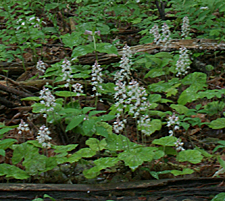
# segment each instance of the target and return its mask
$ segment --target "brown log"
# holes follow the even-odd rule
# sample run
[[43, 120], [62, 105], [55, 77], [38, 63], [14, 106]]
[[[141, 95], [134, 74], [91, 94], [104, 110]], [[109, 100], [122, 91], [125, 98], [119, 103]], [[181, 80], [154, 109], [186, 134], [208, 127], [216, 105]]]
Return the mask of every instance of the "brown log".
[[45, 193], [57, 200], [82, 200], [95, 201], [99, 200], [103, 201], [110, 200], [122, 200], [133, 201], [144, 200], [148, 201], [161, 200], [176, 201], [185, 199], [194, 201], [207, 200], [211, 200], [213, 196], [225, 191], [225, 186], [223, 184], [225, 178], [195, 178], [189, 179], [182, 178], [178, 179], [170, 179], [156, 180], [132, 182], [108, 184], [91, 184], [93, 185], [85, 184], [28, 184], [24, 183], [20, 184], [14, 184], [10, 183], [0, 184], [0, 200], [9, 201], [31, 200], [37, 197], [42, 197]]

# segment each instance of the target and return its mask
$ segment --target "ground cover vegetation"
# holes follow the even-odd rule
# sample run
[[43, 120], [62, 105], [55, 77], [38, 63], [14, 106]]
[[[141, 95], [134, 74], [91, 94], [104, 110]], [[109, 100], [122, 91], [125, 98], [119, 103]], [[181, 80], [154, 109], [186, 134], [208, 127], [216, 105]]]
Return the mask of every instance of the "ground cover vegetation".
[[[149, 1], [144, 0], [110, 1], [87, 0], [43, 1], [30, 0], [22, 1], [5, 0], [1, 5], [0, 17], [1, 27], [0, 59], [2, 68], [2, 81], [30, 95], [16, 97], [7, 95], [8, 100], [13, 100], [15, 105], [10, 107], [5, 103], [0, 110], [9, 114], [1, 117], [0, 144], [0, 181], [20, 181], [46, 183], [96, 183], [130, 181], [144, 179], [155, 179], [194, 176], [192, 177], [217, 177], [224, 173], [225, 166], [224, 157], [225, 139], [223, 135], [225, 126], [224, 109], [224, 50], [225, 2], [221, 0], [191, 0]], [[20, 75], [14, 74], [2, 64], [21, 64]], [[154, 47], [152, 53], [137, 47]], [[176, 48], [171, 46], [173, 40], [181, 44]], [[36, 83], [35, 87], [26, 87], [26, 83]], [[193, 40], [197, 41], [193, 48], [188, 46]], [[204, 49], [203, 40], [209, 45]]]

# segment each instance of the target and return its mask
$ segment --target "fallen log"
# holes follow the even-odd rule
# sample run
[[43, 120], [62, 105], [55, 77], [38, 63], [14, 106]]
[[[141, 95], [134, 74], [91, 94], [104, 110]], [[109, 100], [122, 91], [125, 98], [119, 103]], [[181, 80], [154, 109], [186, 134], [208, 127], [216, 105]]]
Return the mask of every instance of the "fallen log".
[[143, 200], [150, 201], [159, 200], [163, 201], [168, 200], [172, 201], [185, 200], [199, 201], [206, 200], [211, 200], [213, 196], [225, 191], [224, 180], [225, 178], [194, 178], [190, 179], [180, 178], [178, 179], [170, 179], [156, 180], [132, 182], [107, 184], [96, 184], [92, 185], [86, 184], [24, 184], [26, 183], [18, 184], [19, 183], [14, 184], [10, 183], [0, 184], [0, 200], [9, 201], [31, 200], [35, 198], [41, 197], [45, 194], [47, 194], [58, 201], [69, 200], [101, 201], [112, 200], [134, 201]]

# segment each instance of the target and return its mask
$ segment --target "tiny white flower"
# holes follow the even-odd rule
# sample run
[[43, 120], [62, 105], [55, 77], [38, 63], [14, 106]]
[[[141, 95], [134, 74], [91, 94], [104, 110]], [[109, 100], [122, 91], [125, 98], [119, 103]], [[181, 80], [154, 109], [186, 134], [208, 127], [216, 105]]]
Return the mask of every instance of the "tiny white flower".
[[49, 142], [52, 138], [48, 135], [50, 135], [50, 133], [49, 129], [45, 126], [44, 125], [40, 127], [38, 133], [37, 139], [40, 144], [42, 144], [42, 147], [45, 148], [50, 148], [51, 146], [50, 142]]
[[29, 132], [30, 131], [29, 126], [30, 125], [26, 124], [21, 118], [21, 121], [18, 127], [17, 126], [18, 134], [22, 134], [24, 132]]
[[104, 83], [103, 82], [102, 75], [102, 67], [101, 69], [100, 64], [99, 66], [96, 60], [95, 63], [92, 67], [92, 80], [91, 80], [92, 82], [91, 83], [93, 87], [92, 86], [92, 91], [96, 91], [96, 94], [94, 95], [99, 96], [101, 95], [101, 93], [97, 91], [100, 89], [102, 89], [102, 86], [98, 84]]
[[181, 47], [183, 48], [180, 48], [179, 54], [180, 54], [179, 58], [176, 64], [176, 68], [177, 72], [176, 76], [183, 75], [185, 75], [187, 73], [187, 69], [190, 69], [190, 66], [191, 62], [189, 58], [188, 51], [185, 47]]
[[207, 5], [206, 7], [200, 7], [201, 10], [207, 10], [208, 9]]
[[184, 38], [187, 37], [190, 31], [189, 20], [189, 19], [186, 15], [183, 19], [183, 23], [181, 29], [182, 34], [180, 35]]
[[173, 130], [170, 130], [169, 133], [171, 137], [173, 134]]

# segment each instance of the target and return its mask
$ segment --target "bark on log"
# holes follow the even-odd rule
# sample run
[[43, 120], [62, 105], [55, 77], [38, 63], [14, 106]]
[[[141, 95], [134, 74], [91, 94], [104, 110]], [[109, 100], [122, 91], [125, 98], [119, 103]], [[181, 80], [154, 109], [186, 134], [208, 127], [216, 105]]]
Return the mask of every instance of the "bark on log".
[[87, 185], [85, 184], [24, 184], [12, 184], [8, 183], [4, 184], [0, 184], [0, 200], [9, 201], [31, 200], [37, 197], [41, 197], [45, 194], [47, 194], [58, 200], [85, 200], [92, 201], [121, 200], [134, 201], [143, 200], [150, 201], [159, 200], [164, 201], [162, 200], [176, 201], [185, 199], [194, 201], [211, 200], [213, 196], [225, 191], [225, 186], [223, 184], [225, 178], [199, 178], [187, 179], [182, 178], [178, 179], [171, 179], [147, 181], [131, 182], [127, 183]]

